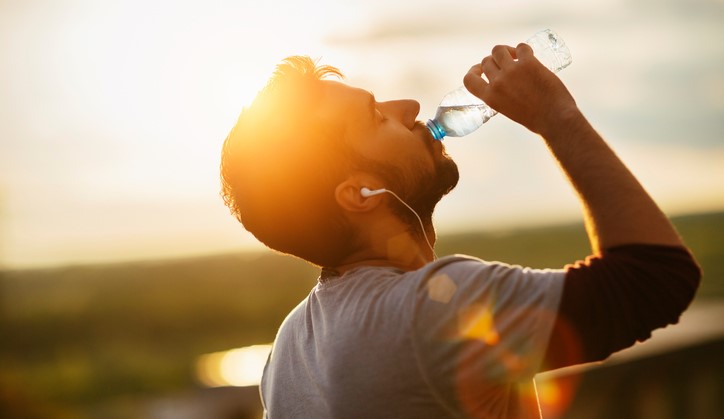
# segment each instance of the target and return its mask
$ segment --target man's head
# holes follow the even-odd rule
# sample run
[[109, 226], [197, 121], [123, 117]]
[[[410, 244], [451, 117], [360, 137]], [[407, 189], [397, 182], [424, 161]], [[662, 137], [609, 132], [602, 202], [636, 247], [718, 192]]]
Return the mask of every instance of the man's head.
[[[342, 75], [334, 67], [318, 66], [308, 57], [289, 57], [280, 66], [249, 108], [244, 109], [223, 146], [221, 167], [222, 193], [226, 204], [247, 229], [268, 246], [279, 251], [292, 254], [321, 266], [336, 266], [366, 244], [358, 232], [365, 227], [351, 222], [343, 190], [384, 187], [395, 192], [416, 210], [426, 223], [430, 223], [433, 210], [440, 198], [456, 185], [458, 177], [456, 165], [444, 154], [441, 144], [433, 140], [424, 125], [416, 120], [420, 104], [409, 100], [377, 102], [372, 93], [324, 78]], [[390, 203], [396, 215], [415, 231], [419, 230], [415, 216], [396, 203]]]

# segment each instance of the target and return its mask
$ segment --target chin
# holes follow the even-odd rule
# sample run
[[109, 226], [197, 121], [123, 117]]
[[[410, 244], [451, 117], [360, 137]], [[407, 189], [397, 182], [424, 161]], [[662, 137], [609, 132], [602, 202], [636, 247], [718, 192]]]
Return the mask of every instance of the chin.
[[421, 187], [417, 189], [418, 196], [413, 200], [415, 208], [423, 219], [431, 220], [432, 214], [437, 204], [441, 199], [455, 188], [459, 180], [459, 173], [457, 165], [453, 160], [448, 157], [437, 164], [435, 174], [420, 182]]
[[444, 191], [441, 197], [445, 195], [454, 189], [458, 183], [459, 179], [459, 170], [457, 165], [451, 157], [444, 153], [443, 154], [443, 161], [439, 164], [437, 172], [438, 181], [441, 187]]

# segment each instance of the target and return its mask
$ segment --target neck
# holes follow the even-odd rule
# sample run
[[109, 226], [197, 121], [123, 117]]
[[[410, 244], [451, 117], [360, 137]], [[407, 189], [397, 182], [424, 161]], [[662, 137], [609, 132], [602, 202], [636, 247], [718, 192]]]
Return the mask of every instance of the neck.
[[426, 233], [431, 240], [429, 244], [422, 234], [411, 234], [404, 225], [394, 229], [384, 228], [370, 229], [366, 245], [343, 261], [340, 265], [333, 267], [337, 272], [341, 273], [362, 266], [390, 266], [406, 271], [417, 270], [436, 258], [431, 247], [434, 243], [434, 230], [431, 226]]

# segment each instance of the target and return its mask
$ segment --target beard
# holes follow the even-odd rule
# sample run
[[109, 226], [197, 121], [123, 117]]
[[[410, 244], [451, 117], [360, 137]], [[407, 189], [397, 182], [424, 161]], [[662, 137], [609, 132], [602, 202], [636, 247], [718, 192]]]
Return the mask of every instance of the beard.
[[[440, 155], [435, 155], [431, 145], [430, 151], [435, 158], [434, 167], [432, 171], [421, 163], [413, 164], [410, 173], [404, 173], [398, 166], [362, 158], [358, 156], [357, 162], [368, 171], [375, 173], [385, 180], [385, 188], [395, 193], [416, 212], [425, 226], [431, 225], [433, 212], [438, 202], [457, 185], [459, 178], [459, 172], [456, 163], [444, 152]], [[415, 231], [419, 230], [419, 223], [417, 217], [409, 209], [396, 200], [391, 199], [394, 214]]]
[[[442, 158], [436, 161], [434, 172], [423, 173], [408, 187], [406, 192], [402, 197], [417, 213], [426, 227], [432, 223], [432, 217], [436, 206], [444, 196], [454, 189], [458, 182], [459, 178], [459, 173], [458, 168], [454, 161], [444, 154]], [[413, 222], [417, 224], [416, 218], [411, 214], [409, 210], [403, 211], [399, 207], [394, 212], [409, 224]]]

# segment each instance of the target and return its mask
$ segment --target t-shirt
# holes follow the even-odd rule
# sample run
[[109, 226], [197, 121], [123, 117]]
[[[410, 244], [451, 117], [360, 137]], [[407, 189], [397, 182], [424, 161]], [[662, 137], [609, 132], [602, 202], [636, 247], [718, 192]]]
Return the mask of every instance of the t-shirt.
[[539, 369], [548, 343], [563, 289], [565, 270], [536, 270], [460, 256], [448, 256], [432, 262], [417, 271], [406, 272], [388, 267], [361, 267], [332, 278], [320, 280], [307, 297], [287, 317], [280, 328], [262, 378], [261, 391], [266, 417], [273, 418], [442, 418], [448, 417], [540, 418], [532, 377]]

